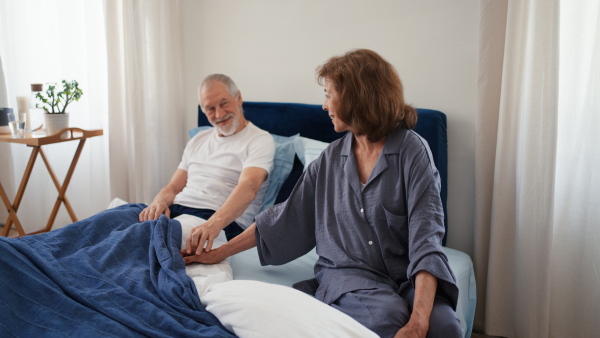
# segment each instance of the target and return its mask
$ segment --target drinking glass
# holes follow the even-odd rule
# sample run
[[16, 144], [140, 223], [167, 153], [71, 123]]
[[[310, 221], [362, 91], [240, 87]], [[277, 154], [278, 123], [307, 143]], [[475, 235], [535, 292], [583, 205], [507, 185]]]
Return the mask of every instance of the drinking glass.
[[9, 127], [13, 138], [23, 138], [25, 134], [26, 113], [19, 113], [15, 115], [14, 113], [9, 113], [8, 115], [9, 123]]

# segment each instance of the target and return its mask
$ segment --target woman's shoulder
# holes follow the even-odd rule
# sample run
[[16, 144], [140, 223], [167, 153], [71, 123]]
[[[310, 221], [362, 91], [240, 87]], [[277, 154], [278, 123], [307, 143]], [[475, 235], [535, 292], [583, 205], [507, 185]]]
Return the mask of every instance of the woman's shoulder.
[[411, 150], [420, 151], [424, 149], [428, 148], [427, 142], [417, 133], [414, 130], [403, 127], [398, 127], [396, 130], [387, 136], [386, 145], [389, 151]]
[[401, 162], [420, 163], [423, 165], [432, 166], [434, 162], [429, 146], [426, 140], [415, 131], [411, 129], [400, 128], [393, 133], [394, 140], [392, 142], [394, 146], [399, 153], [400, 154], [399, 159]]
[[429, 149], [429, 146], [426, 140], [415, 131], [411, 129], [405, 129], [406, 131], [405, 142], [412, 147], [413, 147], [422, 151], [423, 150]]

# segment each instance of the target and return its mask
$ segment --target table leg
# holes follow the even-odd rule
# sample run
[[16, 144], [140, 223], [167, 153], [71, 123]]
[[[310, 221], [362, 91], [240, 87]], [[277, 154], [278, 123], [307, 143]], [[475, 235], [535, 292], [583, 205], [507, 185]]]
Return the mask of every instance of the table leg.
[[[15, 227], [19, 235], [24, 237], [25, 233], [20, 222], [17, 217], [16, 213], [20, 205], [27, 184], [32, 172], [35, 161], [40, 150], [40, 147], [33, 146], [31, 154], [27, 166], [22, 179], [13, 204], [9, 211], [9, 216], [5, 225], [2, 235], [7, 236], [14, 221]], [[8, 198], [4, 190], [2, 189], [3, 194], [2, 199], [6, 198], [5, 205], [10, 206], [10, 201], [7, 205]]]
[[[48, 161], [43, 150], [44, 149], [40, 149], [40, 154], [55, 186], [58, 192], [60, 193], [61, 187], [61, 185], [57, 178]], [[64, 195], [63, 201], [66, 209], [69, 214], [72, 221], [75, 222], [77, 221], [77, 218], [67, 197], [65, 196]]]
[[1, 236], [7, 237], [9, 235], [11, 227], [8, 225], [10, 220], [15, 226], [19, 234], [24, 233], [23, 229], [19, 220], [16, 215], [16, 211], [11, 204], [9, 199], [0, 182], [0, 196], [3, 202], [6, 207], [9, 214], [5, 225], [2, 232]]
[[68, 171], [65, 179], [62, 186], [59, 191], [59, 194], [56, 201], [49, 219], [47, 225], [45, 229], [46, 232], [51, 230], [60, 206], [60, 205], [64, 200], [66, 191], [70, 182], [73, 173], [85, 143], [85, 139], [81, 139], [73, 159]]

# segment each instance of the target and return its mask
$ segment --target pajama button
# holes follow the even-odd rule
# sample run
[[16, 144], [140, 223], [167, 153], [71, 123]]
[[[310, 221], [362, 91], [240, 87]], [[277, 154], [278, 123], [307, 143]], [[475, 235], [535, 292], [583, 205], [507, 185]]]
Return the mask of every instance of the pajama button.
[[374, 243], [371, 241], [369, 241], [368, 244], [371, 245]]
[[360, 212], [363, 213], [364, 211], [363, 207], [362, 209], [361, 207]]

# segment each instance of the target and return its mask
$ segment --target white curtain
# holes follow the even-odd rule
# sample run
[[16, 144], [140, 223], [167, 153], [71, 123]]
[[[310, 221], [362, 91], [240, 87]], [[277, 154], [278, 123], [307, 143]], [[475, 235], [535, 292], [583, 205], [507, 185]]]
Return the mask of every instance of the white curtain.
[[111, 195], [133, 202], [150, 202], [160, 189], [166, 185], [179, 164], [185, 143], [189, 139], [185, 133], [182, 85], [182, 58], [179, 1], [167, 0], [154, 1], [134, 0], [104, 0], [108, 48], [110, 145], [111, 173]]
[[[104, 128], [104, 136], [90, 139], [86, 143], [68, 190], [67, 195], [79, 219], [84, 218], [103, 210], [114, 196], [134, 202], [148, 202], [167, 183], [178, 165], [187, 137], [184, 119], [181, 66], [182, 58], [179, 1], [103, 0], [0, 0], [0, 50], [5, 72], [9, 107], [16, 107], [16, 96], [29, 95], [31, 83], [43, 83], [74, 79], [78, 81], [84, 92], [82, 99], [71, 106], [71, 125], [87, 129]], [[55, 200], [56, 190], [40, 158], [36, 163], [18, 214], [27, 232], [37, 230], [45, 225]], [[1, 143], [0, 148], [0, 178], [10, 198], [14, 197], [31, 150], [23, 145]], [[59, 179], [64, 178], [78, 142], [68, 142], [43, 147]], [[63, 226], [72, 222], [62, 206], [54, 227]], [[33, 116], [35, 126], [41, 123], [42, 116]]]
[[[70, 125], [86, 129], [106, 128], [107, 107], [106, 102], [106, 61], [102, 2], [98, 0], [81, 1], [77, 0], [0, 0], [0, 51], [5, 72], [8, 106], [16, 110], [16, 96], [29, 96], [31, 83], [59, 82], [63, 79], [78, 81], [84, 93], [81, 100], [70, 105]], [[107, 139], [105, 135], [87, 140], [67, 192], [67, 197], [79, 219], [85, 218], [105, 208], [109, 201]], [[26, 231], [33, 231], [45, 227], [58, 193], [42, 161], [39, 157], [36, 162], [21, 205], [17, 213]], [[23, 145], [2, 143], [0, 147], [1, 156], [0, 179], [10, 198], [14, 197], [32, 149]], [[60, 182], [64, 179], [78, 142], [67, 142], [42, 147]], [[62, 205], [55, 223], [56, 228], [72, 222]], [[42, 115], [34, 115], [31, 120], [34, 126], [41, 125]]]
[[1, 54], [0, 56], [0, 107], [4, 108], [8, 107], [8, 102], [4, 72], [3, 68]]
[[[3, 145], [0, 145], [0, 183], [2, 183], [5, 190], [10, 192], [14, 191], [13, 184], [14, 180], [10, 164], [10, 147], [7, 143]], [[0, 108], [8, 108], [8, 102], [4, 72], [2, 62], [1, 51], [0, 54]], [[8, 216], [7, 210], [3, 205], [0, 209], [0, 224], [4, 224]]]
[[479, 106], [476, 135], [476, 209], [475, 260], [478, 289], [478, 303], [476, 326], [484, 326], [486, 334], [510, 337], [598, 337], [597, 321], [600, 316], [600, 230], [600, 151], [600, 95], [600, 4], [596, 1], [507, 1], [485, 0], [481, 2], [478, 76]]

